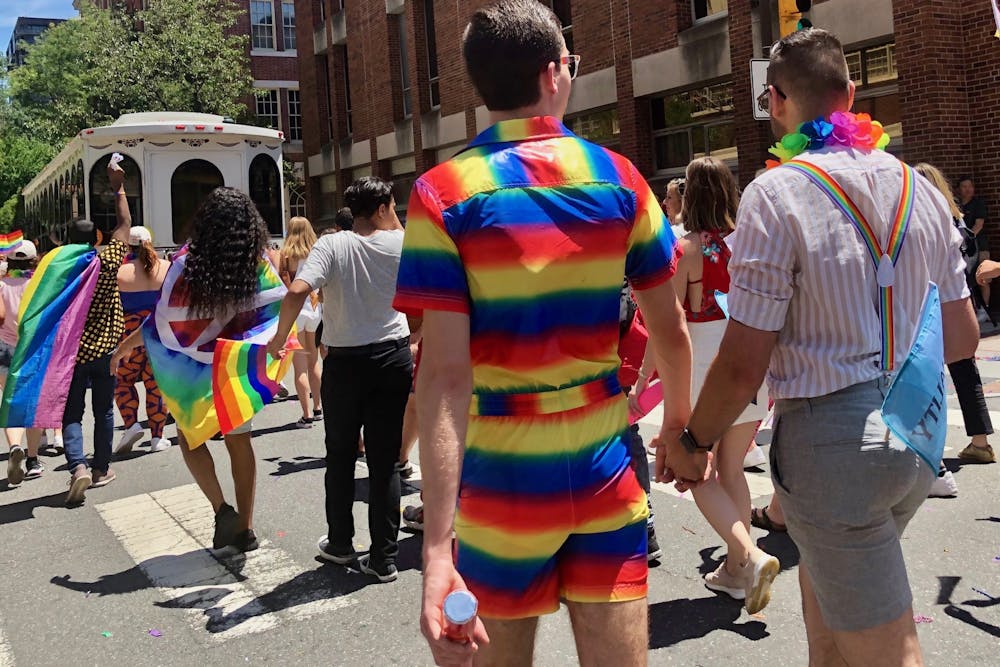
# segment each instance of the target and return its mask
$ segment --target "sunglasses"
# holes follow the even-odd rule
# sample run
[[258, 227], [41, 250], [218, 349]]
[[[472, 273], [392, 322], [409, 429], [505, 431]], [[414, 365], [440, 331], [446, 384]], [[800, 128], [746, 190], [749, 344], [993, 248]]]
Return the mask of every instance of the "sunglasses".
[[571, 81], [576, 78], [579, 71], [579, 66], [581, 58], [581, 55], [569, 54], [571, 55], [561, 56], [559, 63], [567, 66]]
[[784, 101], [788, 99], [786, 94], [775, 84], [771, 84], [756, 99], [758, 106], [761, 110], [766, 112], [769, 111], [770, 103], [770, 93], [772, 88]]

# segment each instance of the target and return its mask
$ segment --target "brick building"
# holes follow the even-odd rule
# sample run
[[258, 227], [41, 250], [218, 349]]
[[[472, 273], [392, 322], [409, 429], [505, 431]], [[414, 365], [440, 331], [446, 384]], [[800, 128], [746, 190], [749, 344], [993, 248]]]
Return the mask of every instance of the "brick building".
[[34, 44], [35, 40], [50, 27], [62, 23], [65, 19], [26, 17], [17, 17], [6, 52], [6, 65], [11, 69], [23, 65], [26, 52], [24, 46]]
[[[252, 116], [256, 116], [257, 124], [275, 128], [284, 132], [286, 139], [283, 149], [285, 159], [292, 163], [295, 170], [301, 178], [304, 172], [302, 109], [298, 77], [299, 61], [297, 47], [296, 13], [294, 0], [235, 0], [245, 10], [234, 29], [235, 33], [249, 36], [248, 48], [253, 84], [259, 95], [246, 101]], [[291, 183], [286, 196], [286, 215], [305, 215], [305, 194]], [[144, 4], [144, 0], [97, 0], [98, 7], [123, 6], [135, 10]]]
[[[559, 14], [571, 52], [582, 55], [581, 73], [574, 85], [566, 122], [577, 133], [630, 157], [656, 188], [680, 173], [691, 158], [709, 153], [726, 161], [745, 184], [763, 164], [772, 139], [768, 123], [752, 119], [757, 91], [751, 91], [749, 60], [765, 55], [767, 35], [778, 35], [777, 0], [542, 0]], [[471, 11], [489, 0], [296, 0], [304, 136], [308, 212], [321, 226], [333, 216], [344, 188], [355, 178], [372, 173], [395, 181], [397, 202], [404, 213], [412, 180], [431, 166], [450, 157], [487, 125], [487, 115], [467, 81], [459, 41]], [[989, 3], [956, 3], [951, 0], [817, 0], [810, 15], [814, 24], [835, 32], [843, 41], [858, 89], [856, 111], [867, 111], [884, 123], [893, 139], [890, 149], [910, 162], [926, 160], [936, 163], [953, 179], [969, 173], [1000, 216], [1000, 115], [993, 112], [1000, 104], [1000, 41], [995, 39]]]

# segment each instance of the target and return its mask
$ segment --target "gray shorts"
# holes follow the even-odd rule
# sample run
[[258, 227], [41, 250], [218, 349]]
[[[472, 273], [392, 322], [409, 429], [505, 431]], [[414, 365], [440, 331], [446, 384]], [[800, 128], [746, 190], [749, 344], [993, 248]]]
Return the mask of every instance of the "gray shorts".
[[913, 604], [899, 537], [927, 495], [935, 474], [893, 435], [887, 440], [887, 430], [879, 412], [887, 389], [884, 381], [878, 380], [858, 384], [819, 398], [778, 400], [775, 405], [774, 438], [770, 453], [773, 482], [785, 514], [788, 530], [801, 553], [801, 565], [807, 568], [826, 625], [836, 631], [855, 631], [874, 627], [898, 618]]

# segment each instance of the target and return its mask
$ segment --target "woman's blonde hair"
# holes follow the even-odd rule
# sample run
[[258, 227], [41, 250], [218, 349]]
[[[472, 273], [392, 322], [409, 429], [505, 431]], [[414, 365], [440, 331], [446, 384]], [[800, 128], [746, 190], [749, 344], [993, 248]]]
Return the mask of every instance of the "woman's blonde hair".
[[306, 259], [317, 240], [317, 236], [309, 220], [305, 217], [297, 216], [290, 218], [288, 226], [288, 234], [280, 251], [282, 256], [289, 259]]
[[958, 205], [952, 189], [947, 180], [939, 169], [928, 163], [918, 163], [914, 168], [919, 174], [928, 180], [944, 195], [948, 202], [951, 210], [952, 217], [958, 220], [962, 219], [963, 215]]
[[694, 159], [687, 167], [683, 199], [682, 216], [684, 227], [688, 232], [729, 232], [735, 229], [735, 222], [739, 199], [739, 192], [736, 181], [728, 167], [720, 160], [710, 157]]

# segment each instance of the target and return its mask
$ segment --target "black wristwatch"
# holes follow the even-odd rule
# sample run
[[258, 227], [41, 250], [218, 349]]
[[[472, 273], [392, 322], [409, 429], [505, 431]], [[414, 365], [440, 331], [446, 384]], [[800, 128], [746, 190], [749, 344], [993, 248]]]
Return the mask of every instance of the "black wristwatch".
[[684, 448], [688, 453], [707, 452], [712, 450], [712, 445], [705, 446], [699, 445], [697, 441], [687, 427], [682, 432], [679, 439]]

